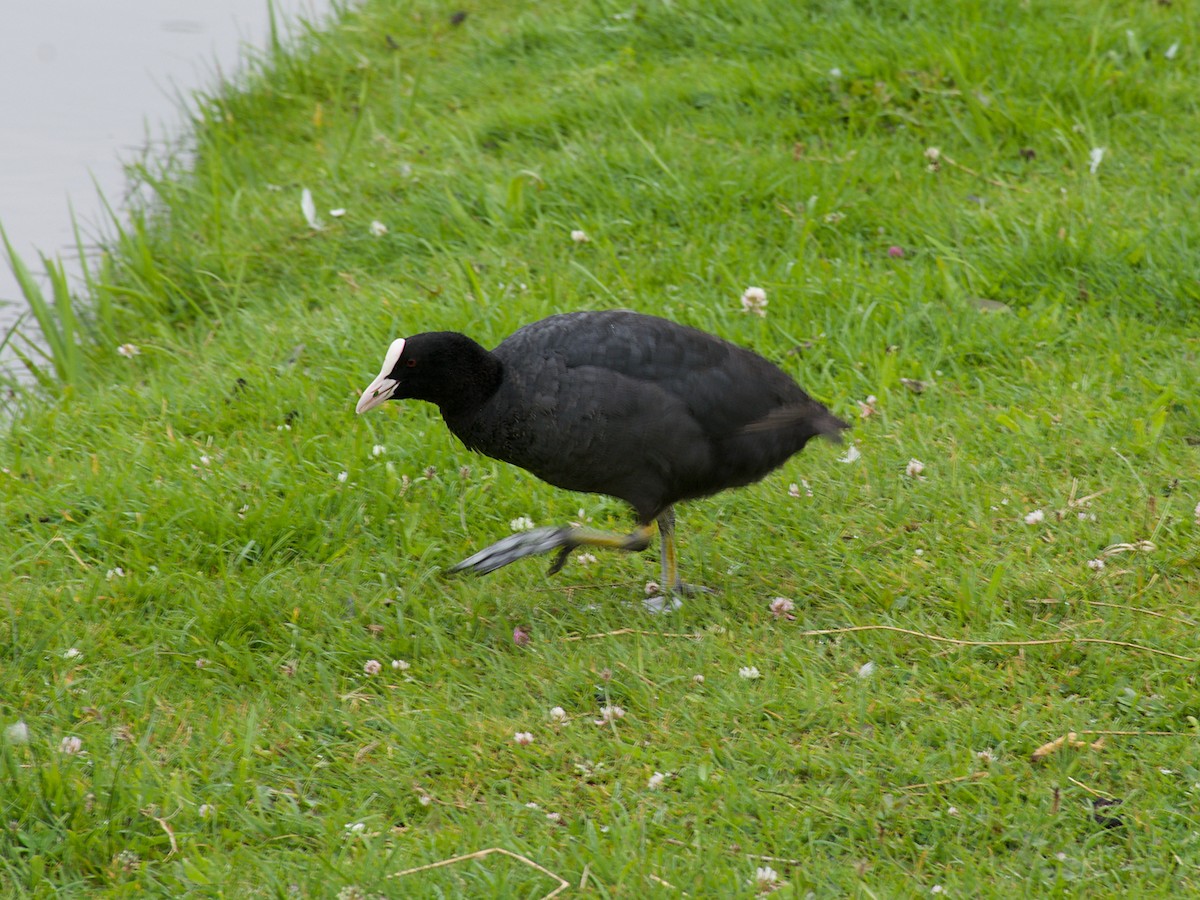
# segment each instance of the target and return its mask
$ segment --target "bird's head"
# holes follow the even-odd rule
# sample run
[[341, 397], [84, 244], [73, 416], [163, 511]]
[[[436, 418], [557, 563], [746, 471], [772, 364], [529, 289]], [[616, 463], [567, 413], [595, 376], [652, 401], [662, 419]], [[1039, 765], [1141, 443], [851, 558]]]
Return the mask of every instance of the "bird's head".
[[389, 399], [418, 399], [435, 403], [445, 411], [482, 403], [494, 391], [500, 380], [500, 363], [494, 356], [474, 341], [464, 335], [452, 332], [431, 332], [394, 340], [387, 350], [380, 373], [363, 392], [356, 406], [356, 412], [360, 414], [379, 406]]

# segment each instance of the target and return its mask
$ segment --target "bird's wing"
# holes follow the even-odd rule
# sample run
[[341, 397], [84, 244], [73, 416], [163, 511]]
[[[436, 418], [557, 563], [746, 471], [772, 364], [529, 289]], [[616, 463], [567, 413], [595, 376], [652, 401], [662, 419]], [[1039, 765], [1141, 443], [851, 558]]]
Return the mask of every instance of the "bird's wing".
[[[679, 399], [706, 433], [715, 436], [728, 435], [750, 426], [772, 429], [821, 409], [785, 372], [756, 354], [707, 333], [660, 318], [619, 310], [562, 314], [539, 321], [516, 332], [497, 349], [497, 353], [530, 356], [553, 352], [569, 370], [596, 369], [611, 372], [638, 383], [649, 384]], [[791, 414], [778, 413], [787, 408]]]

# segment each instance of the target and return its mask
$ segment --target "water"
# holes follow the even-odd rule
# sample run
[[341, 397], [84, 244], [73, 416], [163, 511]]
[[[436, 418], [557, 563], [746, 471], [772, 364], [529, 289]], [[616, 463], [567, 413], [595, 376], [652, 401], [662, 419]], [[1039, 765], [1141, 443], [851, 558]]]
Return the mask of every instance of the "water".
[[[140, 158], [144, 149], [182, 134], [183, 116], [179, 97], [214, 88], [222, 77], [236, 72], [244, 45], [266, 47], [270, 33], [267, 0], [38, 0], [32, 2], [4, 2], [0, 32], [0, 223], [29, 266], [41, 272], [37, 251], [69, 260], [76, 256], [71, 221], [72, 207], [86, 237], [107, 232], [100, 193], [118, 208], [127, 188], [121, 162]], [[2, 335], [27, 308], [4, 257], [0, 254], [0, 325]], [[280, 22], [313, 19], [328, 7], [320, 0], [272, 0]]]

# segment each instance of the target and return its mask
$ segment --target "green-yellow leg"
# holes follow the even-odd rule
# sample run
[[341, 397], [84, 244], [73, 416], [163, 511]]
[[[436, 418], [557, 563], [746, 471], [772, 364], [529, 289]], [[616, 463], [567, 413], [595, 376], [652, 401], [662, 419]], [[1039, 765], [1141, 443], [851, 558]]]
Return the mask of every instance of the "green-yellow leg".
[[675, 528], [675, 518], [673, 507], [668, 507], [657, 519], [660, 534], [661, 552], [662, 590], [666, 593], [681, 595], [700, 593], [715, 593], [712, 589], [699, 585], [692, 585], [682, 581], [679, 574], [674, 534]]

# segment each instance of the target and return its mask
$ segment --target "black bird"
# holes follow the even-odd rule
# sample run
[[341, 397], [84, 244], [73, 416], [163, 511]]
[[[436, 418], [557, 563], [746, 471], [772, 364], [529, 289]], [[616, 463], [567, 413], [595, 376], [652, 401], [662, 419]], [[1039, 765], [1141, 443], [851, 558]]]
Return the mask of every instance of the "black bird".
[[490, 352], [471, 339], [455, 332], [431, 332], [395, 340], [388, 349], [380, 374], [364, 391], [355, 410], [361, 414], [391, 399], [412, 398], [436, 403], [448, 428], [470, 449], [528, 470], [546, 482], [565, 489], [609, 495], [629, 502], [637, 516], [637, 528], [626, 536], [573, 527], [542, 527], [507, 537], [452, 567], [484, 574], [529, 555], [559, 550], [549, 573], [559, 571], [573, 548], [586, 545], [640, 552], [648, 546], [655, 521], [661, 536], [663, 589], [684, 592], [690, 588], [679, 579], [674, 546], [674, 504], [758, 481], [820, 434], [835, 440], [848, 425], [804, 392], [785, 372], [755, 353], [701, 331], [652, 316], [615, 309], [558, 314], [520, 328]]

